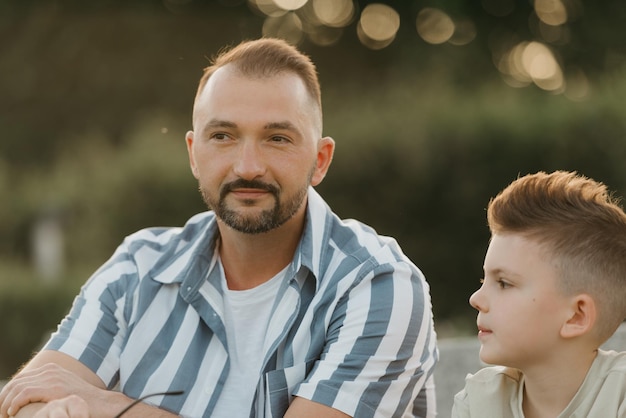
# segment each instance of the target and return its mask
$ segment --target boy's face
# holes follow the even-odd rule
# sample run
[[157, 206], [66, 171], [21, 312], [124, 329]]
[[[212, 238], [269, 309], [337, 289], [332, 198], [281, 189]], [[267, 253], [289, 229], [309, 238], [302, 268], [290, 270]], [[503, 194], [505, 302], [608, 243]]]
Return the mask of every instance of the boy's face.
[[518, 234], [497, 234], [492, 237], [484, 262], [484, 277], [482, 285], [470, 298], [470, 304], [478, 310], [477, 323], [479, 330], [478, 337], [481, 343], [480, 356], [481, 360], [489, 364], [497, 364], [526, 370], [535, 366], [539, 367], [551, 358], [559, 355], [558, 345], [561, 327], [568, 317], [567, 299], [557, 287], [557, 270], [545, 250], [535, 241]]

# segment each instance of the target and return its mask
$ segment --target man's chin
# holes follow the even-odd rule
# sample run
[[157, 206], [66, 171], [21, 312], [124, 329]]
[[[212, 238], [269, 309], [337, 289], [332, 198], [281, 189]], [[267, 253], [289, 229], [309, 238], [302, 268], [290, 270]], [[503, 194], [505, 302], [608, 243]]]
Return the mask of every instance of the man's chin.
[[261, 224], [262, 225], [256, 224], [230, 223], [226, 223], [226, 225], [235, 230], [241, 233], [252, 235], [256, 235], [265, 233], [269, 232], [278, 226], [273, 225]]
[[258, 234], [270, 231], [278, 226], [273, 220], [273, 218], [266, 212], [257, 213], [256, 215], [249, 214], [243, 215], [239, 213], [237, 214], [230, 212], [222, 215], [218, 214], [218, 216], [225, 225], [239, 232], [250, 234]]

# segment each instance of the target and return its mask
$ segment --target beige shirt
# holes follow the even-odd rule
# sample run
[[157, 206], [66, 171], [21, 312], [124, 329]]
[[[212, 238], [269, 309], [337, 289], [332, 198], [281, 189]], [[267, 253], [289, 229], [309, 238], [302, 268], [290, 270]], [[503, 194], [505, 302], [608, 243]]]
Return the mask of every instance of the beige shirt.
[[[522, 401], [523, 397], [524, 375], [520, 370], [497, 366], [482, 369], [473, 375], [469, 374], [466, 378], [465, 388], [455, 396], [451, 418], [523, 418]], [[626, 418], [626, 352], [605, 351], [600, 350], [578, 392], [567, 406], [557, 418]]]

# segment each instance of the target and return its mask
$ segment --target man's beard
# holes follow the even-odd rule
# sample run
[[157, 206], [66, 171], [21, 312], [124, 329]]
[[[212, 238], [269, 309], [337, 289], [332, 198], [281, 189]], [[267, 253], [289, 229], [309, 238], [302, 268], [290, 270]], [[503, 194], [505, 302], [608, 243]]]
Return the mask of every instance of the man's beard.
[[[258, 234], [270, 231], [281, 226], [295, 215], [302, 204], [307, 194], [308, 186], [301, 188], [293, 196], [287, 196], [286, 201], [281, 201], [282, 191], [276, 186], [256, 180], [250, 180], [239, 179], [224, 185], [220, 190], [220, 195], [217, 201], [204, 189], [200, 188], [200, 191], [206, 204], [214, 211], [217, 217], [230, 227], [240, 232], [250, 234]], [[258, 215], [241, 215], [236, 211], [228, 208], [225, 199], [229, 192], [237, 188], [257, 189], [269, 192], [274, 198], [274, 206], [270, 209], [261, 211]], [[250, 205], [254, 204], [254, 200], [243, 200], [244, 205]], [[310, 178], [314, 172], [311, 172]]]

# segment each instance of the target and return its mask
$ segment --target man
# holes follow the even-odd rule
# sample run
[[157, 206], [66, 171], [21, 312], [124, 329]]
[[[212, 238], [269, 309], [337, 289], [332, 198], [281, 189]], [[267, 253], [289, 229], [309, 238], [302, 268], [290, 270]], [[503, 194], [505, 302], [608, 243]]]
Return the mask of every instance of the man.
[[0, 413], [3, 418], [19, 411], [26, 416], [39, 409], [37, 417], [68, 416], [114, 417], [135, 399], [146, 399], [125, 412], [125, 416], [169, 417], [177, 414], [188, 417], [433, 417], [435, 413], [433, 370], [437, 356], [428, 286], [419, 270], [405, 257], [393, 239], [379, 236], [363, 223], [339, 220], [313, 188], [324, 179], [333, 157], [334, 140], [323, 136], [320, 91], [315, 68], [308, 58], [282, 40], [262, 39], [243, 43], [219, 55], [201, 79], [194, 104], [193, 129], [185, 135], [191, 168], [210, 211], [193, 216], [183, 228], [150, 228], [131, 235], [84, 286], [71, 311], [47, 344], [0, 393]]

